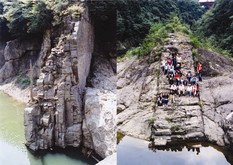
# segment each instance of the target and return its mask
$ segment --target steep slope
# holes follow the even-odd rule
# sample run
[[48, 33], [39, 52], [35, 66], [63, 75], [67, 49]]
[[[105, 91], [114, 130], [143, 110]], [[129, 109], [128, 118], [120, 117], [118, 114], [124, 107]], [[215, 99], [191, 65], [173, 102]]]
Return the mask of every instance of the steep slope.
[[[52, 49], [51, 52], [43, 51], [44, 52], [39, 76], [33, 89], [33, 99], [30, 106], [25, 111], [25, 127], [27, 144], [32, 150], [45, 149], [55, 146], [54, 145], [62, 147], [71, 146], [77, 147], [81, 145], [82, 128], [82, 97], [86, 83], [86, 79], [89, 73], [89, 69], [91, 61], [91, 57], [93, 50], [93, 31], [92, 26], [89, 21], [83, 18], [79, 21], [69, 16], [65, 18], [65, 26], [63, 30], [65, 33], [58, 38], [59, 41], [55, 48]], [[67, 39], [67, 35], [71, 35], [71, 39]], [[82, 42], [78, 40], [82, 38]]]
[[[184, 75], [189, 71], [194, 72], [194, 58], [192, 54], [192, 47], [188, 37], [178, 34], [169, 34], [168, 41], [164, 43], [162, 48], [155, 47], [149, 56], [139, 57], [131, 57], [119, 62], [118, 73], [118, 81], [117, 85], [118, 93], [118, 131], [124, 134], [147, 140], [153, 140], [155, 145], [165, 145], [170, 142], [178, 142], [191, 141], [208, 142], [222, 146], [232, 146], [232, 131], [230, 125], [232, 119], [230, 107], [232, 103], [231, 91], [232, 81], [231, 75], [232, 67], [232, 61], [227, 58], [205, 50], [199, 50], [200, 55], [199, 60], [205, 65], [203, 66], [205, 75], [203, 82], [199, 82], [200, 88], [200, 97], [176, 96], [173, 103], [170, 95], [168, 107], [158, 107], [156, 104], [158, 94], [162, 92], [169, 92], [169, 84], [167, 79], [161, 70], [161, 60], [165, 60], [170, 57], [173, 51], [179, 53], [182, 59], [182, 71]], [[226, 75], [221, 77], [209, 78], [214, 75], [208, 72], [210, 69], [218, 71], [216, 75]], [[212, 61], [212, 65], [208, 65], [208, 61]], [[226, 68], [222, 65], [226, 64]], [[218, 67], [223, 68], [218, 70]]]

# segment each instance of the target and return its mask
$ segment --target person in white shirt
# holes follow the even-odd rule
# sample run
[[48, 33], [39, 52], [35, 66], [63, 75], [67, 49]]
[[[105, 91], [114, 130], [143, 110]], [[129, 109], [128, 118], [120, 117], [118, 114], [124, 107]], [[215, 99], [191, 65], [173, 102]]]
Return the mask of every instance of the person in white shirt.
[[161, 67], [164, 72], [164, 68], [166, 64], [166, 61], [164, 59], [161, 63]]
[[193, 86], [192, 88], [191, 84], [189, 84], [186, 90], [188, 95], [191, 97], [192, 96]]
[[167, 75], [169, 67], [167, 63], [165, 63], [164, 70], [164, 75]]
[[179, 62], [181, 66], [182, 59], [180, 55], [178, 54], [176, 58], [177, 62], [177, 65]]
[[177, 86], [174, 84], [173, 83], [170, 87], [170, 93], [172, 97], [172, 100], [173, 104], [175, 100], [175, 96], [174, 96], [177, 92]]
[[183, 84], [182, 82], [178, 87], [178, 93], [180, 98], [181, 94], [184, 95], [185, 93], [185, 86]]

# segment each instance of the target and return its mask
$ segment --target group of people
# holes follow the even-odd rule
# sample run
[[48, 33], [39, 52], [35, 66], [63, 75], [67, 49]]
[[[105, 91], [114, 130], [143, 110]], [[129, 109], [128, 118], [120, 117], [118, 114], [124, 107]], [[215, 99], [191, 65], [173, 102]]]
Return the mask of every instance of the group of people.
[[199, 95], [199, 86], [198, 81], [202, 81], [202, 64], [198, 61], [196, 68], [197, 76], [193, 75], [190, 70], [186, 73], [188, 74], [183, 74], [181, 69], [182, 65], [182, 59], [180, 55], [176, 53], [172, 53], [172, 58], [167, 58], [167, 60], [163, 60], [161, 63], [161, 67], [168, 80], [170, 87], [170, 92], [168, 93], [160, 93], [158, 97], [157, 102], [158, 106], [168, 105], [169, 99], [170, 94], [172, 98], [172, 102], [174, 102], [175, 98], [176, 95], [180, 96], [184, 96], [188, 95], [190, 97], [194, 97]]

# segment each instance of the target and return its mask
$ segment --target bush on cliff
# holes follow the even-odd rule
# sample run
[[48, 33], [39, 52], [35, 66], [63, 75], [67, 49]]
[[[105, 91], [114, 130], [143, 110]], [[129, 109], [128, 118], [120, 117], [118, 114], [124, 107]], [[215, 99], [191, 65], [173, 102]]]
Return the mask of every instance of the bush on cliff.
[[233, 42], [233, 1], [229, 0], [217, 0], [214, 6], [203, 16], [201, 20], [199, 20], [196, 26], [197, 28], [197, 33], [199, 36], [199, 38], [206, 38], [206, 41], [210, 43], [213, 47], [217, 48], [217, 50], [221, 51], [226, 54], [230, 54], [229, 53], [233, 54], [233, 46], [232, 48]]
[[181, 23], [178, 17], [176, 16], [173, 17], [173, 18], [166, 23], [156, 23], [151, 26], [149, 33], [143, 41], [141, 45], [139, 47], [129, 50], [126, 54], [126, 56], [136, 55], [138, 56], [145, 55], [149, 54], [154, 47], [160, 45], [164, 43], [168, 35], [168, 33], [172, 33], [177, 32], [183, 33], [188, 35], [192, 34], [192, 33], [187, 25]]
[[47, 6], [44, 1], [40, 0], [36, 1], [32, 1], [22, 2], [18, 1], [13, 3], [13, 4], [8, 10], [5, 14], [5, 16], [8, 22], [9, 32], [14, 36], [18, 37], [23, 35], [30, 34], [43, 33], [44, 31], [45, 30], [51, 26], [52, 19], [53, 17], [52, 12], [51, 10], [47, 8]]

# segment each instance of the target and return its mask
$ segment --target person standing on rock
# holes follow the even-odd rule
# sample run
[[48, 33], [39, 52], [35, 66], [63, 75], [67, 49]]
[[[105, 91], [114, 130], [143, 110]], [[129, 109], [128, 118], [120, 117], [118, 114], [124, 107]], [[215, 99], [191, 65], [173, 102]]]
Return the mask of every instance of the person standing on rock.
[[175, 70], [177, 66], [177, 63], [176, 54], [173, 54], [172, 59], [172, 63], [174, 67]]
[[197, 91], [198, 89], [197, 84], [193, 84], [192, 88], [193, 92], [192, 90], [193, 96], [197, 96]]
[[183, 83], [181, 83], [178, 87], [178, 93], [180, 98], [181, 94], [184, 95], [185, 93], [185, 87]]
[[199, 81], [202, 81], [202, 64], [199, 62], [198, 61], [197, 68], [197, 72]]
[[191, 71], [189, 71], [186, 76], [187, 79], [190, 84], [190, 81], [192, 77]]
[[177, 64], [181, 69], [181, 64], [182, 60], [181, 56], [178, 54], [176, 58], [177, 62]]
[[162, 70], [164, 73], [164, 68], [166, 64], [166, 61], [164, 60], [162, 60], [161, 65]]
[[169, 67], [167, 62], [164, 67], [164, 75], [167, 75]]

